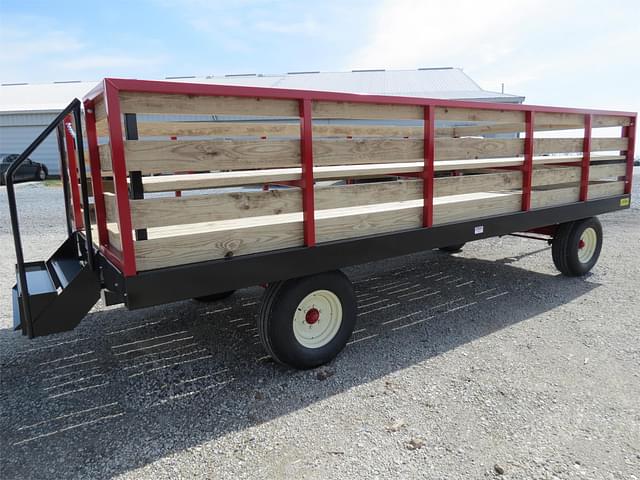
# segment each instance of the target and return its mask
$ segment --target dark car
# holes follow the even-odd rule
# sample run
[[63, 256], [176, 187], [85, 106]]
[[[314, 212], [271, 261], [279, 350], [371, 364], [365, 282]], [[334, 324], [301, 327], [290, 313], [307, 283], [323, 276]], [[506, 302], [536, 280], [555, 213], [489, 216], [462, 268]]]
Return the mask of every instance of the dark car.
[[[48, 176], [48, 168], [43, 164], [27, 159], [21, 165], [16, 172], [14, 177], [16, 181], [28, 181], [35, 180], [44, 181]], [[0, 154], [0, 185], [4, 185], [5, 181], [4, 175], [11, 163], [20, 156], [17, 154]]]

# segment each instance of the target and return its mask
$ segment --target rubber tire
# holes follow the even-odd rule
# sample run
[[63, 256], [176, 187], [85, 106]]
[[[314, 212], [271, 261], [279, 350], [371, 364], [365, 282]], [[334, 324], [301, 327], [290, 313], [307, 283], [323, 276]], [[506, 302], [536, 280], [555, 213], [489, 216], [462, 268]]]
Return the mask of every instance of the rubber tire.
[[48, 175], [48, 173], [46, 169], [44, 168], [40, 168], [36, 173], [35, 180], [38, 181], [44, 181], [47, 179]]
[[[573, 277], [582, 276], [589, 272], [597, 262], [601, 251], [603, 240], [602, 225], [596, 217], [591, 217], [577, 221], [565, 223], [560, 225], [557, 230], [552, 243], [552, 255], [553, 261], [557, 269], [564, 275]], [[587, 227], [595, 230], [597, 238], [597, 244], [593, 255], [589, 262], [585, 263], [580, 262], [578, 258], [578, 246], [581, 235]]]
[[439, 250], [440, 250], [447, 253], [456, 253], [462, 251], [463, 246], [464, 247], [465, 243], [460, 243], [462, 244], [448, 245], [450, 246], [440, 247]]
[[222, 292], [214, 294], [203, 296], [198, 297], [194, 297], [194, 300], [205, 303], [220, 301], [229, 297], [235, 293], [235, 290], [229, 290], [231, 291]]
[[[357, 313], [357, 303], [353, 286], [348, 278], [339, 270], [272, 283], [266, 288], [258, 317], [257, 327], [262, 344], [269, 355], [277, 362], [298, 369], [311, 369], [327, 363], [333, 359], [343, 350], [351, 336], [356, 323]], [[315, 290], [329, 290], [337, 296], [341, 303], [343, 316], [341, 324], [334, 338], [325, 345], [318, 348], [307, 348], [300, 344], [295, 337], [293, 330], [293, 319], [296, 308], [307, 295]]]

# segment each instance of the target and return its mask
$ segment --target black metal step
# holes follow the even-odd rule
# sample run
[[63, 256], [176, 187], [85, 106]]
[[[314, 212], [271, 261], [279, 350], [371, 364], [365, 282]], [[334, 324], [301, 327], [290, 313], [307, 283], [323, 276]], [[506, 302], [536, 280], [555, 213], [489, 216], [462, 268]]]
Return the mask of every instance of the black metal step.
[[[101, 283], [98, 273], [91, 270], [88, 264], [79, 255], [76, 236], [70, 236], [58, 249], [50, 259], [45, 262], [33, 262], [25, 264], [28, 292], [28, 298], [32, 322], [32, 336], [40, 336], [74, 329], [100, 297]], [[21, 289], [16, 286], [13, 295], [14, 317], [14, 328], [22, 328], [23, 335], [27, 333], [24, 318]]]
[[75, 277], [79, 274], [83, 267], [82, 263], [76, 259], [66, 258], [52, 258], [47, 263], [50, 272], [54, 273], [57, 285], [64, 289], [72, 282]]
[[[45, 262], [31, 262], [25, 264], [26, 281], [29, 298], [31, 317], [35, 319], [57, 298], [58, 294], [57, 288], [53, 279], [50, 274]], [[15, 291], [16, 298], [14, 302], [14, 328], [16, 329], [22, 327], [21, 319], [25, 316], [21, 305], [22, 289], [17, 281]], [[25, 328], [22, 328], [23, 334], [27, 333]], [[16, 305], [19, 309], [15, 309]]]

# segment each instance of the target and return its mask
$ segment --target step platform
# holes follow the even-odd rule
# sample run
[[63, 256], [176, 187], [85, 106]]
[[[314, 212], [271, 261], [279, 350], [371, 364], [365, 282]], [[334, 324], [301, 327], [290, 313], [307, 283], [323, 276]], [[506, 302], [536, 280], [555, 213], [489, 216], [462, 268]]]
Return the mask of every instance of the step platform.
[[[31, 314], [32, 328], [31, 337], [41, 336], [66, 331], [75, 328], [100, 297], [101, 283], [98, 274], [92, 270], [80, 254], [77, 236], [73, 235], [67, 239], [47, 261], [31, 262], [25, 264], [28, 295], [27, 299]], [[13, 304], [13, 322], [15, 330], [21, 329], [23, 334], [28, 335], [22, 299], [22, 293], [18, 280], [12, 290]]]

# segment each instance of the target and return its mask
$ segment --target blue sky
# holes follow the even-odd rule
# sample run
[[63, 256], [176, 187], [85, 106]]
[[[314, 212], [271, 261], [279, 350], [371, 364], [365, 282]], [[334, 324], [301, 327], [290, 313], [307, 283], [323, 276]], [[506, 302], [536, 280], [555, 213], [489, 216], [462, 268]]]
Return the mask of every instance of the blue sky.
[[60, 80], [96, 80], [105, 76], [156, 78], [177, 75], [201, 75], [235, 73], [275, 73], [304, 70], [338, 71], [356, 68], [413, 68], [433, 66], [460, 66], [485, 89], [498, 90], [504, 81], [507, 92], [524, 95], [529, 103], [631, 110], [640, 110], [640, 3], [633, 0], [592, 1], [588, 0], [450, 0], [290, 1], [242, 0], [230, 1], [202, 0], [58, 1], [0, 0], [0, 82], [44, 82]]

